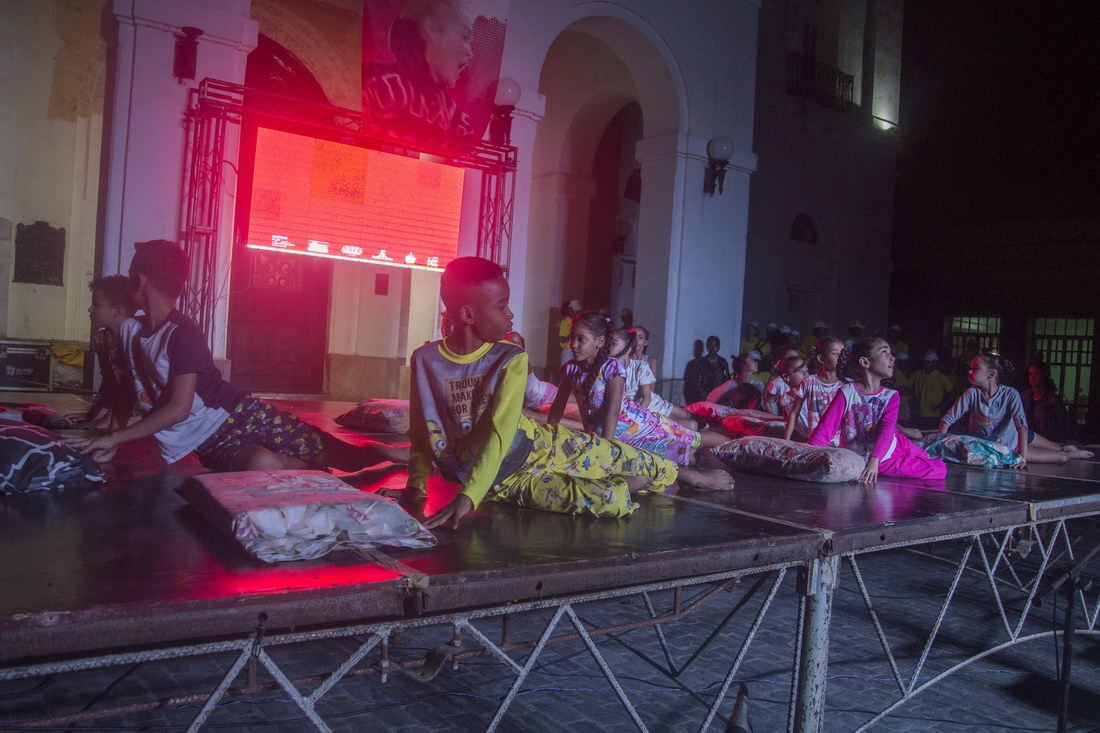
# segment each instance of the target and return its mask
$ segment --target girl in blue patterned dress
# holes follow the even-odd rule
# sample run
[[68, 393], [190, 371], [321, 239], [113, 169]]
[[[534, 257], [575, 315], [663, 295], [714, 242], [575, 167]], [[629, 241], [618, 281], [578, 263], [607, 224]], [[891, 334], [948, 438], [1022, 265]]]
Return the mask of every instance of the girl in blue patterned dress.
[[983, 354], [973, 358], [968, 374], [971, 385], [940, 420], [939, 433], [948, 433], [952, 425], [963, 417], [967, 418], [967, 433], [984, 439], [996, 441], [1018, 453], [1026, 463], [1060, 463], [1072, 458], [1091, 458], [1093, 453], [1070, 446], [1064, 447], [1049, 440], [1029, 429], [1020, 395], [1015, 389], [1002, 383], [1011, 379], [1013, 367], [1010, 361], [996, 354]]
[[[704, 444], [702, 434], [684, 427], [666, 417], [654, 414], [624, 396], [626, 371], [621, 361], [610, 354], [613, 328], [609, 318], [592, 311], [579, 314], [573, 321], [570, 339], [573, 358], [562, 367], [559, 390], [548, 420], [548, 424], [556, 424], [570, 394], [575, 394], [585, 430], [603, 436], [609, 436], [633, 446], [664, 457], [681, 465], [692, 463], [694, 450]], [[717, 445], [726, 440], [711, 432], [707, 437], [707, 445]]]

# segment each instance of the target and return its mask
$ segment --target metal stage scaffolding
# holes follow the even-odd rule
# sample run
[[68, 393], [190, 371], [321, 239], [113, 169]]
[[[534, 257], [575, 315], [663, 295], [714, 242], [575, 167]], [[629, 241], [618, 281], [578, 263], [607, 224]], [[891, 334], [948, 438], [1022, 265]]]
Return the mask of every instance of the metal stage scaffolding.
[[[253, 123], [351, 145], [405, 155], [430, 154], [448, 164], [480, 172], [481, 180], [477, 243], [477, 254], [500, 264], [507, 271], [510, 267], [515, 185], [516, 147], [483, 141], [465, 153], [422, 146], [415, 149], [383, 128], [370, 126], [359, 111], [314, 103], [207, 77], [193, 91], [187, 119], [189, 133], [183, 203], [184, 245], [191, 259], [191, 272], [179, 309], [194, 319], [211, 339], [217, 303], [225, 294], [219, 290], [218, 275], [227, 263], [219, 263], [219, 246], [226, 217], [221, 209], [226, 169], [238, 170], [228, 152], [246, 118]], [[233, 234], [231, 247], [236, 249], [238, 232]]]
[[[866, 611], [866, 641], [882, 649], [882, 667], [898, 691], [857, 727], [871, 727], [972, 663], [1013, 646], [1063, 634], [1039, 618], [1033, 602], [1049, 595], [1050, 579], [1083, 553], [1077, 530], [1100, 514], [1100, 465], [1079, 463], [1060, 470], [988, 471], [952, 466], [942, 482], [881, 477], [875, 488], [851, 484], [822, 485], [739, 473], [733, 492], [690, 491], [641, 497], [638, 513], [619, 521], [564, 516], [487, 502], [456, 530], [438, 531], [439, 545], [431, 550], [386, 549], [383, 554], [274, 565], [258, 563], [188, 510], [172, 488], [201, 467], [187, 460], [166, 469], [153, 463], [147, 446], [144, 454], [121, 452], [118, 473], [106, 489], [4, 497], [0, 510], [0, 681], [115, 665], [228, 653], [226, 665], [204, 690], [182, 689], [171, 699], [18, 722], [19, 726], [56, 725], [170, 705], [201, 704], [191, 726], [196, 729], [226, 694], [252, 695], [275, 688], [286, 693], [319, 730], [326, 729], [317, 705], [347, 676], [406, 674], [426, 681], [476, 655], [491, 658], [516, 677], [484, 721], [496, 728], [548, 644], [579, 641], [610, 684], [627, 725], [646, 729], [645, 702], [625, 692], [618, 680], [631, 670], [615, 669], [592, 639], [602, 637], [627, 647], [618, 632], [652, 626], [660, 651], [656, 656], [632, 648], [640, 662], [660, 671], [699, 709], [698, 729], [712, 728], [740, 668], [761, 642], [761, 626], [790, 628], [789, 731], [823, 730], [836, 686], [827, 688], [837, 591], [851, 588]], [[907, 648], [917, 632], [907, 609], [876, 592], [876, 579], [867, 572], [869, 554], [901, 548], [932, 554], [949, 567], [938, 612], [917, 644]], [[350, 636], [359, 641], [324, 673], [293, 679], [271, 650]], [[961, 594], [984, 590], [994, 623], [963, 630], [965, 644], [944, 636]], [[683, 674], [704, 655], [729, 662], [715, 698], [708, 700], [682, 681]], [[687, 651], [676, 624], [705, 604], [729, 605], [714, 629]], [[587, 622], [582, 604], [634, 596], [639, 616], [609, 627]], [[1081, 634], [1097, 635], [1100, 601], [1083, 583], [1069, 586], [1076, 604], [1069, 620]], [[412, 658], [395, 658], [394, 634], [437, 626], [448, 641]], [[456, 488], [432, 478], [425, 511], [448, 502]], [[794, 586], [798, 602], [794, 618], [775, 613], [777, 595]], [[301, 403], [296, 412], [321, 428], [333, 429], [317, 404]], [[363, 479], [368, 489], [404, 485], [404, 474]], [[698, 597], [684, 599], [688, 588], [700, 588]], [[964, 588], [963, 576], [980, 581]]]

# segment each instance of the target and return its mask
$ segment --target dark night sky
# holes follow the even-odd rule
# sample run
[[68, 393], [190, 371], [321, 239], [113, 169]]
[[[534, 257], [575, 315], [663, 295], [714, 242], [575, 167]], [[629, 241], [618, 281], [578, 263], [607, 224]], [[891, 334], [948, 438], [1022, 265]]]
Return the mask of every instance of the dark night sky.
[[905, 5], [900, 126], [901, 143], [895, 228], [897, 242], [914, 241], [927, 224], [955, 224], [1003, 219], [1046, 219], [1073, 216], [1100, 218], [1100, 130], [1098, 70], [1100, 63], [1100, 2], [1028, 0], [981, 2], [974, 0], [907, 0]]

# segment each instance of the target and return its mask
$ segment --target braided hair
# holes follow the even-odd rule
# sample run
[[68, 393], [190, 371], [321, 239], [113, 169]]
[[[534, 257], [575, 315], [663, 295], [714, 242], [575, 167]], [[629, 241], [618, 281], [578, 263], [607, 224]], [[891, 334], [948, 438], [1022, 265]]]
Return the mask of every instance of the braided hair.
[[997, 380], [999, 384], [1006, 384], [1011, 381], [1015, 372], [1015, 368], [1012, 362], [1006, 358], [998, 354], [992, 353], [980, 354], [978, 358], [982, 359], [988, 368], [997, 372]]
[[628, 355], [633, 353], [637, 340], [637, 335], [632, 329], [624, 328], [613, 329], [612, 336], [617, 336], [622, 338], [626, 344], [622, 350], [616, 353], [611, 353], [610, 356], [614, 358], [622, 358], [624, 355]]
[[811, 349], [809, 355], [809, 359], [808, 370], [810, 375], [819, 375], [823, 370], [823, 361], [826, 353], [832, 344], [839, 344], [841, 348], [837, 363], [836, 371], [838, 375], [843, 375], [845, 371], [848, 360], [848, 353], [844, 346], [844, 342], [839, 338], [827, 336], [818, 340]]
[[578, 328], [583, 328], [596, 337], [604, 337], [604, 344], [599, 350], [594, 360], [588, 367], [587, 371], [595, 373], [602, 367], [609, 357], [611, 346], [611, 339], [614, 328], [614, 322], [610, 317], [595, 311], [588, 310], [579, 313], [572, 319], [570, 331], [571, 335]]
[[[886, 343], [884, 339], [873, 336], [859, 339], [853, 345], [849, 358], [844, 365], [845, 372], [843, 376], [850, 380], [855, 380], [862, 376], [864, 369], [859, 363], [859, 358], [870, 358], [876, 344], [880, 342]], [[838, 363], [838, 374], [841, 369]]]

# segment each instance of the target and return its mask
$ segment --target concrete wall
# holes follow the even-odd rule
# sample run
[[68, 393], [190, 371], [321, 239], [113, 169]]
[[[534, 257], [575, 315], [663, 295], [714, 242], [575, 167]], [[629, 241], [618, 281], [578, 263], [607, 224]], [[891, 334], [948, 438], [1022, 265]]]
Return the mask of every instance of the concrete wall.
[[[741, 321], [749, 205], [749, 177], [756, 165], [753, 137], [759, 2], [750, 0], [709, 3], [670, 3], [660, 0], [605, 2], [476, 0], [473, 10], [507, 19], [508, 29], [501, 74], [517, 79], [523, 89], [512, 130], [519, 158], [513, 225], [511, 280], [517, 326], [528, 334], [534, 365], [545, 363], [546, 314], [570, 292], [569, 253], [584, 245], [581, 208], [590, 187], [592, 155], [610, 117], [634, 100], [642, 110], [643, 134], [634, 155], [643, 172], [642, 197], [631, 242], [638, 254], [635, 319], [653, 329], [654, 352], [666, 374], [678, 374], [690, 356], [692, 340], [713, 332], [731, 341]], [[267, 0], [110, 0], [107, 31], [116, 61], [108, 73], [110, 97], [102, 230], [102, 272], [123, 271], [135, 239], [179, 238], [185, 133], [183, 118], [193, 83], [180, 84], [171, 76], [174, 36], [182, 24], [201, 27], [198, 75], [240, 82], [256, 32], [264, 32], [296, 54], [312, 70], [333, 103], [354, 108], [358, 103], [359, 3], [347, 1]], [[336, 274], [330, 314], [330, 371], [338, 356], [403, 360], [410, 348], [434, 331], [437, 306], [435, 284], [408, 280], [406, 331], [394, 337], [383, 310], [356, 311], [345, 306], [363, 297], [364, 270]], [[707, 140], [721, 135], [733, 139], [735, 148], [723, 196], [706, 197], [702, 192]], [[227, 174], [220, 249], [227, 263], [234, 190], [232, 176]], [[5, 3], [4, 13], [38, 14], [40, 2]], [[39, 66], [56, 51], [43, 41], [26, 53]], [[224, 303], [213, 333], [216, 355], [224, 354]], [[4, 28], [27, 26], [43, 26], [43, 18], [18, 16]], [[38, 89], [43, 82], [30, 70], [4, 77], [6, 85], [29, 75]], [[0, 217], [19, 221], [31, 213], [0, 211]]]
[[[828, 321], [834, 333], [842, 333], [850, 319], [859, 319], [871, 329], [885, 328], [891, 267], [890, 254], [897, 143], [896, 133], [874, 124], [871, 113], [895, 120], [900, 91], [896, 65], [900, 57], [901, 1], [876, 2], [876, 70], [873, 109], [861, 108], [853, 117], [786, 93], [788, 53], [801, 51], [802, 22], [835, 22], [840, 26], [818, 34], [818, 59], [856, 77], [854, 84], [857, 98], [862, 71], [865, 0], [840, 2], [832, 15], [808, 14], [820, 4], [806, 0], [766, 0], [761, 10], [755, 142], [760, 165], [752, 183], [745, 309], [746, 320], [787, 324], [807, 335], [816, 319]], [[817, 225], [819, 244], [809, 245], [791, 240], [791, 223], [799, 213], [807, 213]], [[789, 308], [791, 291], [800, 293], [803, 306], [798, 313]], [[822, 38], [836, 38], [836, 46], [823, 46]]]
[[[758, 4], [747, 0], [726, 3], [688, 4], [651, 1], [574, 3], [551, 0], [510, 17], [502, 74], [518, 79], [523, 89], [512, 137], [520, 152], [515, 228], [520, 260], [513, 256], [513, 271], [527, 274], [523, 284], [513, 283], [514, 309], [527, 336], [533, 364], [546, 364], [547, 311], [571, 295], [576, 238], [585, 232], [585, 203], [589, 195], [591, 154], [610, 118], [631, 100], [642, 108], [644, 136], [635, 149], [643, 180], [637, 230], [638, 265], [634, 320], [653, 329], [654, 352], [665, 375], [679, 375], [691, 354], [692, 340], [712, 332], [731, 339], [740, 321], [748, 208], [748, 179], [755, 166], [752, 135]], [[735, 150], [723, 196], [705, 197], [702, 191], [706, 142], [721, 135], [733, 139]], [[715, 277], [715, 262], [722, 262], [722, 275]]]
[[[86, 284], [93, 276], [94, 268], [107, 45], [100, 39], [100, 21], [105, 0], [6, 0], [0, 6], [0, 218], [11, 223], [0, 236], [0, 333], [12, 338], [88, 341], [89, 335], [88, 307], [92, 299]], [[66, 230], [64, 287], [12, 282], [16, 224], [32, 224], [39, 219]]]

